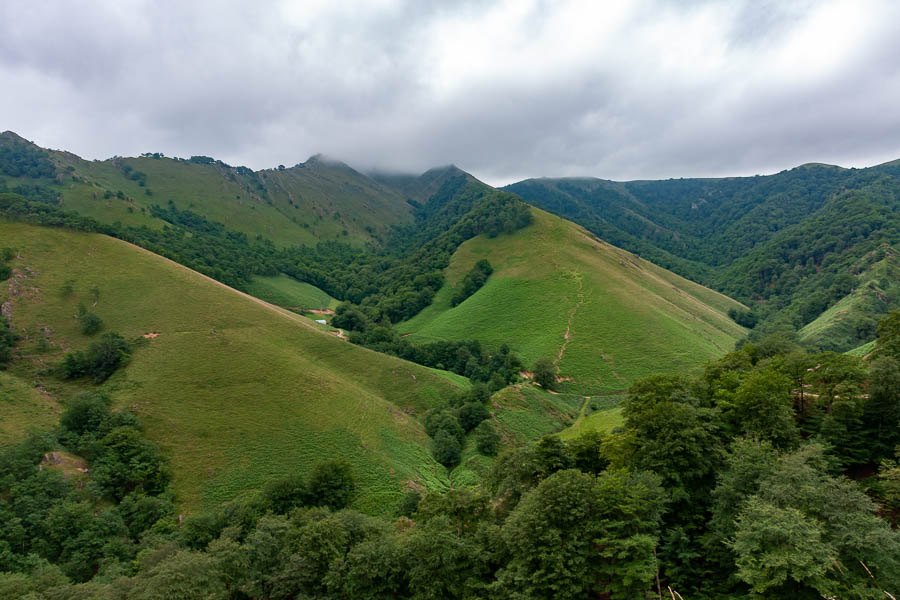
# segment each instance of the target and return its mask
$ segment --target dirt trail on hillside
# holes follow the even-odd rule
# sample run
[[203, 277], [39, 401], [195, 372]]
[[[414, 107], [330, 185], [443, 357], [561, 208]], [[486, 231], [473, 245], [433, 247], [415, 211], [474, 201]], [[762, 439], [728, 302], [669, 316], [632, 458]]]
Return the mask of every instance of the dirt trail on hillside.
[[553, 364], [558, 368], [559, 363], [563, 357], [566, 349], [573, 335], [571, 330], [573, 322], [579, 308], [583, 305], [585, 300], [583, 290], [583, 278], [581, 274], [577, 272], [572, 272], [573, 276], [578, 284], [578, 290], [576, 294], [577, 301], [571, 310], [568, 318], [566, 331], [564, 335], [564, 341]]
[[293, 321], [303, 325], [314, 331], [320, 331], [306, 318], [271, 304], [253, 296], [229, 286], [210, 277], [191, 269], [172, 260], [154, 253], [141, 247], [116, 238], [111, 238], [118, 242], [122, 243], [161, 260], [163, 260], [183, 270], [196, 275], [218, 286], [226, 289], [234, 293], [250, 300], [272, 312]]

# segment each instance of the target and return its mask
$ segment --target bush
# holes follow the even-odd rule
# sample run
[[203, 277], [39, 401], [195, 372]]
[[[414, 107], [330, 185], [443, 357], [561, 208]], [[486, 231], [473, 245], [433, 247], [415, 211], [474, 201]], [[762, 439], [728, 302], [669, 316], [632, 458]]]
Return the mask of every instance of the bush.
[[431, 438], [435, 438], [440, 431], [445, 431], [451, 435], [460, 443], [464, 440], [465, 433], [457, 418], [451, 413], [444, 411], [437, 411], [431, 413], [426, 417], [425, 424], [426, 431]]
[[107, 424], [111, 416], [107, 400], [99, 394], [86, 392], [76, 396], [62, 415], [60, 419], [60, 425], [65, 429], [79, 436], [87, 432], [98, 432], [103, 426]]
[[552, 361], [548, 358], [541, 358], [533, 365], [533, 373], [534, 381], [547, 390], [554, 390], [556, 383], [556, 368]]
[[8, 322], [5, 317], [0, 317], [0, 369], [4, 369], [12, 357], [12, 351], [17, 337], [10, 328]]
[[475, 430], [474, 436], [477, 450], [481, 454], [488, 456], [496, 456], [499, 449], [500, 438], [492, 424], [489, 422], [482, 422]]
[[346, 507], [350, 504], [356, 489], [355, 479], [350, 465], [345, 460], [333, 460], [317, 464], [314, 468], [308, 483], [308, 503], [315, 506], [326, 506], [335, 511]]
[[467, 433], [475, 428], [483, 421], [490, 417], [490, 412], [481, 402], [470, 402], [463, 405], [460, 409], [458, 419], [459, 423], [463, 429]]
[[102, 329], [103, 323], [101, 319], [95, 314], [90, 312], [85, 312], [79, 319], [82, 334], [90, 336], [95, 334]]
[[432, 441], [432, 453], [435, 459], [441, 464], [448, 468], [452, 468], [458, 464], [460, 460], [461, 446], [459, 440], [450, 432], [442, 429], [437, 432]]
[[66, 379], [78, 379], [86, 377], [92, 378], [95, 383], [101, 383], [107, 379], [121, 366], [128, 361], [131, 351], [131, 346], [122, 336], [116, 333], [110, 332], [102, 335], [100, 339], [89, 346], [86, 351], [80, 351], [69, 353], [65, 356], [61, 366], [62, 375]]
[[290, 475], [268, 481], [263, 489], [263, 502], [266, 508], [277, 514], [286, 514], [296, 507], [305, 503], [308, 493], [305, 481], [299, 475]]

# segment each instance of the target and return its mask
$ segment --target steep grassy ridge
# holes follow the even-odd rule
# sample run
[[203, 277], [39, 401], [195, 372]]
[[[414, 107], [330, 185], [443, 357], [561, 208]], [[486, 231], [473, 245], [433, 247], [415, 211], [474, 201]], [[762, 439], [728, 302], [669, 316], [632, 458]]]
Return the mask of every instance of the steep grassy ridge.
[[[556, 360], [561, 377], [573, 379], [563, 385], [569, 391], [594, 394], [622, 390], [639, 377], [656, 372], [691, 370], [709, 359], [729, 351], [745, 331], [724, 314], [727, 309], [742, 305], [601, 241], [574, 224], [534, 208], [535, 224], [513, 234], [490, 239], [482, 235], [461, 245], [446, 272], [447, 282], [437, 295], [433, 304], [414, 318], [397, 326], [414, 340], [476, 339], [493, 346], [507, 342], [528, 364], [543, 356]], [[476, 261], [487, 258], [495, 270], [484, 287], [456, 307], [449, 307], [453, 291]]]
[[[315, 156], [293, 167], [255, 171], [242, 167], [233, 167], [206, 157], [188, 160], [149, 156], [88, 161], [68, 152], [49, 150], [45, 153], [57, 169], [55, 177], [35, 180], [24, 174], [18, 176], [0, 171], [10, 189], [20, 184], [32, 185], [36, 182], [53, 187], [66, 210], [73, 210], [104, 223], [120, 222], [126, 225], [162, 227], [165, 222], [152, 216], [148, 210], [153, 204], [165, 206], [172, 200], [181, 211], [188, 209], [213, 221], [221, 223], [229, 230], [269, 239], [279, 246], [302, 244], [314, 245], [318, 241], [340, 241], [356, 245], [385, 240], [390, 227], [411, 222], [411, 207], [399, 194], [342, 163]], [[17, 152], [44, 151], [10, 131], [0, 134], [0, 147], [15, 147]]]
[[[137, 348], [130, 364], [101, 386], [119, 407], [130, 407], [141, 416], [150, 437], [160, 443], [172, 462], [175, 488], [184, 510], [193, 510], [238, 496], [274, 475], [306, 471], [318, 460], [342, 456], [353, 463], [363, 488], [357, 506], [375, 512], [392, 509], [410, 479], [430, 488], [448, 484], [445, 470], [430, 457], [426, 435], [415, 416], [458, 387], [449, 378], [425, 368], [357, 347], [316, 329], [307, 319], [244, 295], [163, 258], [109, 237], [0, 222], [0, 239], [18, 249], [14, 277], [0, 290], [12, 303], [14, 327], [25, 337], [19, 344], [20, 357], [13, 363], [13, 373], [27, 381], [37, 380], [62, 401], [89, 384], [68, 384], [40, 371], [60, 358], [65, 350], [86, 347], [90, 339], [81, 335], [75, 317], [80, 302], [103, 319], [106, 329], [143, 342]], [[16, 401], [38, 407], [39, 400], [21, 392]], [[68, 279], [74, 292], [64, 297], [60, 291]], [[46, 415], [40, 414], [32, 422], [46, 424]], [[38, 347], [50, 343], [51, 350], [39, 354]]]

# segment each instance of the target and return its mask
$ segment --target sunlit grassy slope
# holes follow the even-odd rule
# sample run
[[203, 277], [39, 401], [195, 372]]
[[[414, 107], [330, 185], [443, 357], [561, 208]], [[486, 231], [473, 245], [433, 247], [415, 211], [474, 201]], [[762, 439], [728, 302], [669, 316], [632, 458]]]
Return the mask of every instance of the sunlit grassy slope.
[[298, 281], [285, 275], [281, 275], [274, 277], [256, 276], [248, 290], [251, 295], [277, 305], [293, 309], [332, 309], [337, 306], [338, 301], [320, 289], [308, 283]]
[[[535, 223], [516, 233], [491, 239], [483, 236], [467, 241], [454, 255], [446, 272], [447, 282], [437, 295], [434, 304], [398, 328], [413, 340], [477, 339], [493, 347], [505, 342], [528, 364], [545, 355], [557, 362], [566, 391], [588, 394], [619, 392], [636, 379], [656, 372], [681, 372], [696, 368], [705, 361], [730, 351], [745, 330], [728, 318], [725, 311], [740, 304], [595, 238], [579, 226], [534, 208]], [[449, 306], [453, 290], [477, 260], [484, 258], [490, 262], [495, 270], [485, 286], [454, 309]]]
[[[452, 377], [355, 346], [316, 329], [310, 320], [244, 295], [163, 258], [109, 237], [0, 222], [0, 240], [18, 249], [14, 277], [0, 288], [0, 300], [11, 299], [15, 329], [24, 335], [12, 371], [15, 381], [3, 376], [0, 397], [4, 439], [14, 439], [28, 423], [45, 424], [53, 420], [53, 410], [41, 408], [46, 399], [30, 387], [35, 380], [62, 402], [90, 384], [66, 384], [39, 370], [61, 358], [64, 350], [82, 348], [91, 341], [80, 334], [74, 315], [80, 302], [101, 317], [108, 329], [140, 342], [129, 365], [101, 386], [119, 407], [129, 407], [141, 416], [150, 437], [160, 443], [173, 465], [175, 490], [184, 511], [196, 510], [256, 488], [273, 475], [307, 471], [317, 460], [342, 457], [353, 463], [362, 488], [357, 506], [375, 512], [392, 509], [410, 480], [431, 488], [448, 484], [446, 472], [429, 454], [427, 437], [416, 416], [456, 388]], [[6, 416], [20, 403], [35, 415], [18, 411], [11, 427]], [[59, 293], [68, 279], [74, 290], [68, 297]], [[41, 337], [51, 344], [50, 351], [38, 352]]]

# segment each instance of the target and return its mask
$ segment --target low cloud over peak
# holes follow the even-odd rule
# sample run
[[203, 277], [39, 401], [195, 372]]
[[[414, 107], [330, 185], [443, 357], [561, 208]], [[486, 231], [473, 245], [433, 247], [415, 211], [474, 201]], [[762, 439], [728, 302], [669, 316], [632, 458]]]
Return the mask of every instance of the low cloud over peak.
[[774, 171], [810, 161], [862, 166], [900, 157], [900, 5], [893, 2], [687, 2], [505, 2], [429, 3], [388, 1], [360, 3], [315, 2], [271, 4], [204, 2], [177, 3], [35, 2], [12, 0], [0, 6], [0, 129], [10, 129], [42, 145], [68, 149], [91, 159], [153, 151], [182, 156], [203, 154], [256, 168], [293, 164], [320, 151], [362, 169], [419, 172], [437, 164], [454, 163], [491, 183], [500, 184], [529, 176], [578, 174], [618, 179], [745, 174]]

